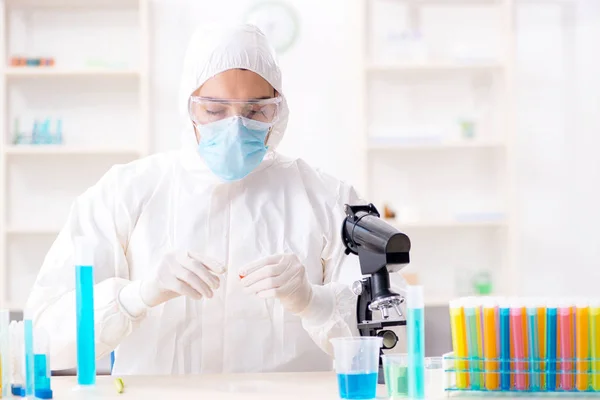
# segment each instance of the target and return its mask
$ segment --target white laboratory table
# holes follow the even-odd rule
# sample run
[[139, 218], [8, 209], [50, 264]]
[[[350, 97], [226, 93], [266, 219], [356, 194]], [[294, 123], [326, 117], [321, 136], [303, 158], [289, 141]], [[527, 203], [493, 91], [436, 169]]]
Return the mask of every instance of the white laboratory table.
[[[55, 400], [72, 399], [117, 399], [121, 400], [136, 399], [219, 400], [281, 400], [285, 399], [294, 400], [339, 400], [336, 374], [329, 372], [320, 372], [316, 373], [284, 373], [250, 374], [200, 375], [192, 376], [122, 376], [125, 386], [123, 394], [118, 394], [114, 384], [115, 376], [98, 376], [95, 392], [72, 390], [76, 385], [76, 377], [56, 377], [51, 380]], [[384, 385], [378, 385], [378, 398], [385, 398], [386, 391]]]
[[[336, 376], [330, 372], [320, 372], [318, 373], [286, 373], [252, 374], [202, 375], [192, 376], [122, 376], [125, 386], [124, 392], [119, 394], [114, 384], [115, 377], [98, 376], [95, 391], [73, 390], [76, 385], [76, 377], [56, 377], [51, 381], [55, 400], [72, 399], [118, 399], [122, 400], [133, 399], [222, 400], [325, 400], [339, 400]], [[488, 400], [491, 398], [471, 395], [454, 396], [450, 398], [463, 398], [471, 400]], [[385, 385], [378, 385], [378, 399], [387, 399]], [[445, 393], [427, 398], [432, 400], [449, 398]], [[575, 399], [579, 397], [559, 397], [564, 400]], [[504, 400], [511, 397], [503, 396]]]

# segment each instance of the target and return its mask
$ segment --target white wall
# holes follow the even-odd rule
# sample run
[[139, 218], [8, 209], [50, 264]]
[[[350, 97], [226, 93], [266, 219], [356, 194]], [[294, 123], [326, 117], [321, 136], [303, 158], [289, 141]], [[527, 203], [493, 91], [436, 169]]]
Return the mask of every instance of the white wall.
[[520, 239], [518, 260], [522, 275], [520, 292], [536, 295], [597, 295], [600, 278], [600, 192], [598, 184], [600, 176], [598, 153], [600, 146], [600, 74], [600, 2], [596, 0], [578, 0], [575, 7], [561, 7], [557, 5], [522, 5], [518, 14], [518, 178], [519, 229]]

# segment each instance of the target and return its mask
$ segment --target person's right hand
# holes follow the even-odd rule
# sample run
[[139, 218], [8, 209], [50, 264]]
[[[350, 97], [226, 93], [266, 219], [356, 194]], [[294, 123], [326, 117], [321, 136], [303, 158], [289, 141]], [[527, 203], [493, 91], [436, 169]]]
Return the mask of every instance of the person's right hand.
[[225, 266], [207, 257], [189, 252], [178, 252], [165, 255], [151, 278], [142, 281], [140, 289], [141, 300], [150, 308], [182, 295], [195, 299], [204, 297], [211, 298], [214, 290], [218, 289], [220, 284], [219, 276], [225, 272]]

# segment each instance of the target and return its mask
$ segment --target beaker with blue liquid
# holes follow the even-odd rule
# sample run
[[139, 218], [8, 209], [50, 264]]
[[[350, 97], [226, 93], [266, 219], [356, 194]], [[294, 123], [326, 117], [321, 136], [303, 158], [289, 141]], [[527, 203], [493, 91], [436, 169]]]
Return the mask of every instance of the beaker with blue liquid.
[[377, 337], [345, 337], [330, 339], [334, 349], [335, 366], [338, 382], [340, 399], [357, 400], [368, 400], [376, 398], [377, 383], [378, 379], [379, 356], [383, 338]]

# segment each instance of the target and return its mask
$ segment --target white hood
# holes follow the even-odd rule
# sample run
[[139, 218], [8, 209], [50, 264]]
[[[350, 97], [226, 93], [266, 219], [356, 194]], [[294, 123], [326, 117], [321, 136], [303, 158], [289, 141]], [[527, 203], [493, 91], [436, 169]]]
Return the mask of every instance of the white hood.
[[184, 62], [179, 95], [180, 113], [184, 123], [183, 142], [184, 147], [197, 145], [191, 121], [188, 112], [188, 99], [191, 94], [213, 76], [230, 69], [246, 69], [256, 73], [269, 82], [282, 98], [278, 119], [272, 130], [267, 143], [270, 151], [275, 150], [282, 138], [288, 121], [289, 111], [282, 87], [281, 71], [277, 62], [275, 54], [266, 37], [256, 26], [247, 24], [217, 27], [210, 29], [197, 29], [189, 43]]

